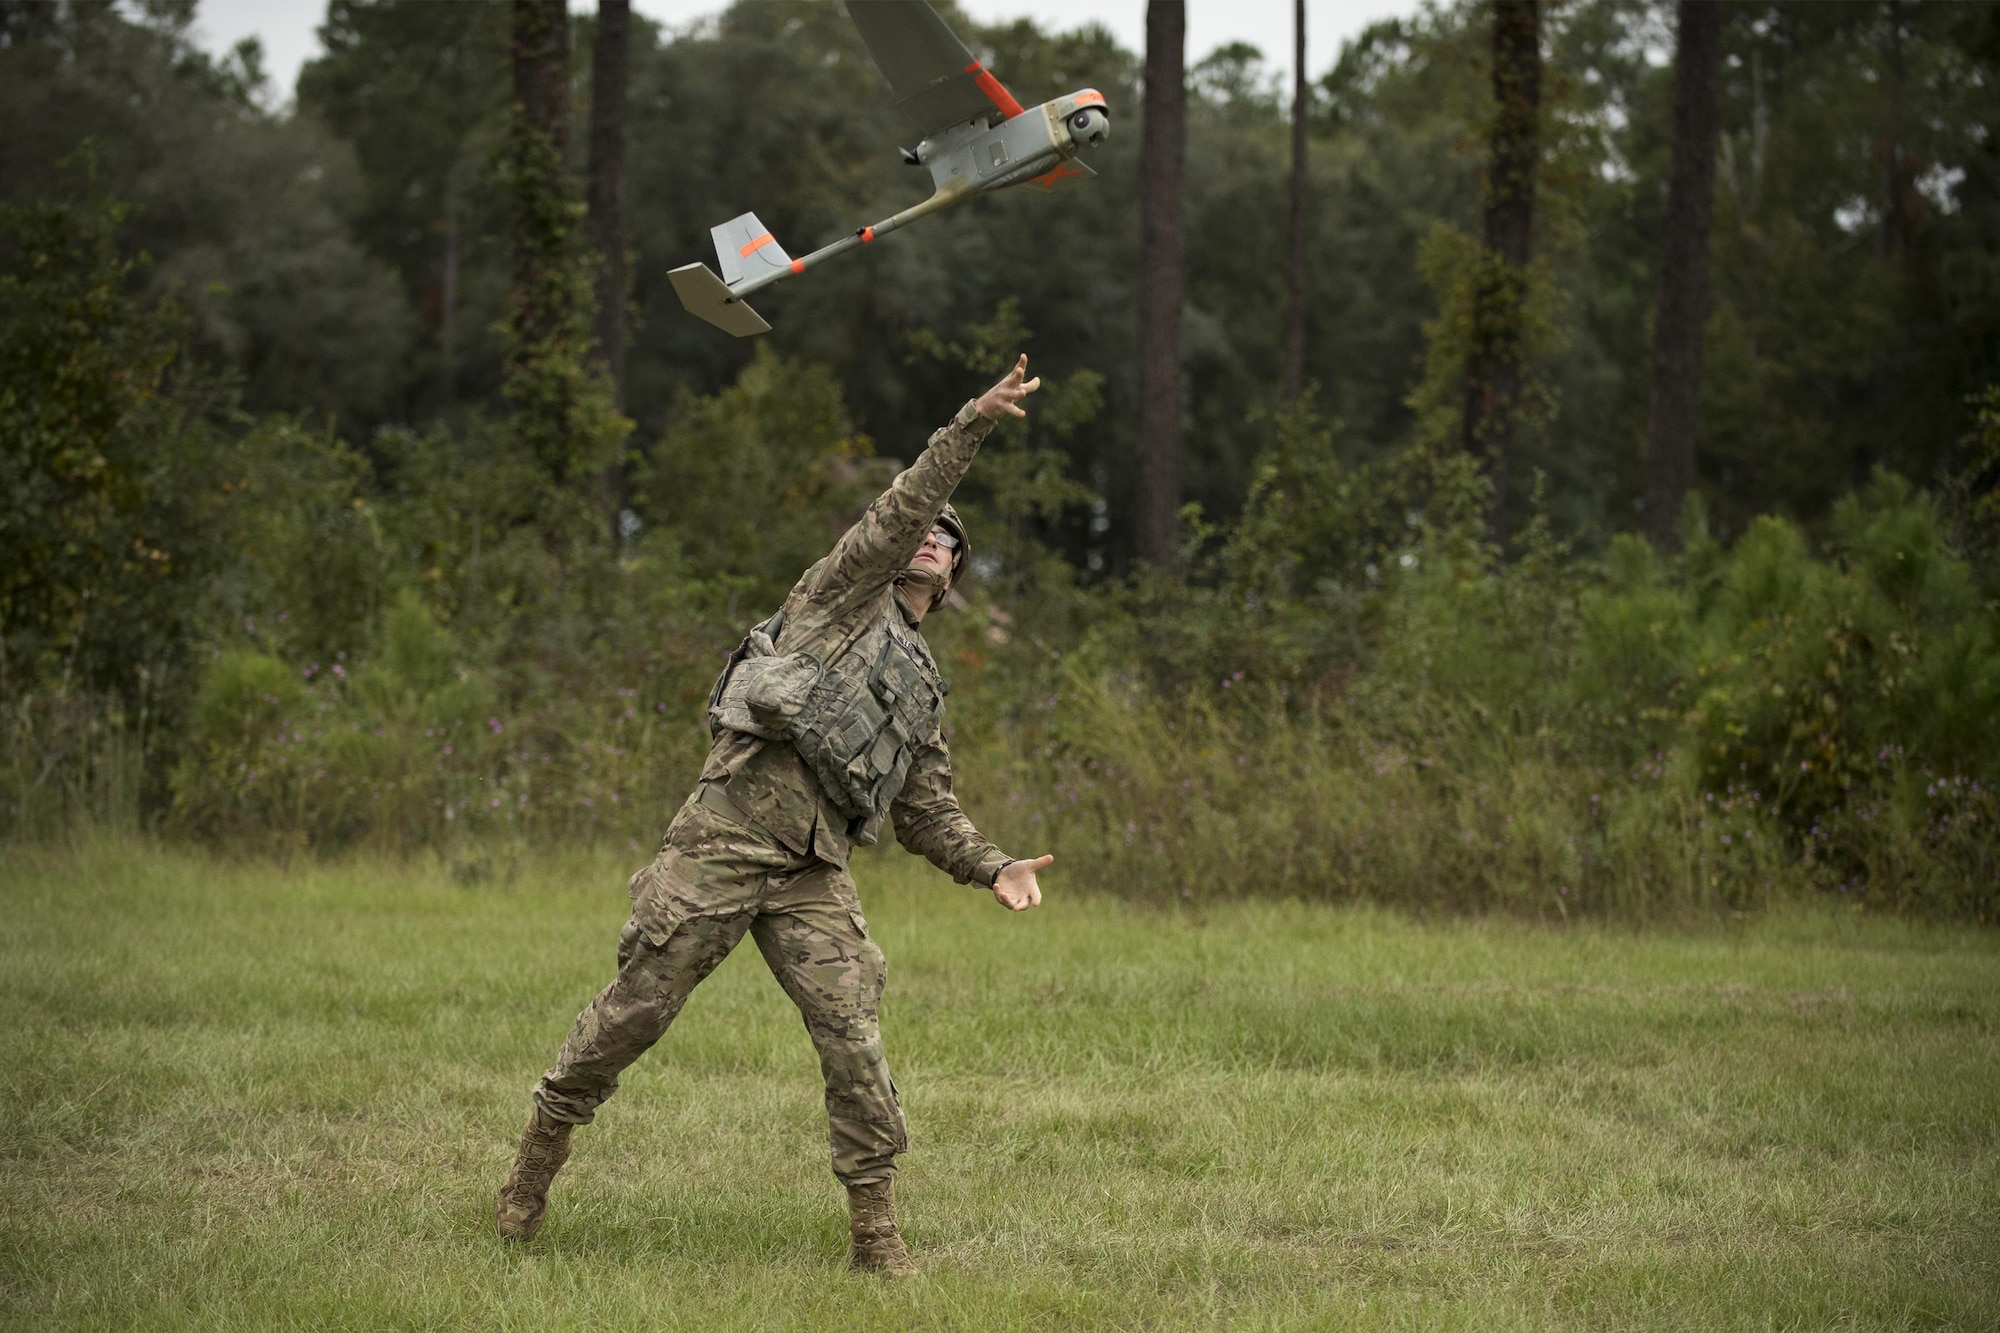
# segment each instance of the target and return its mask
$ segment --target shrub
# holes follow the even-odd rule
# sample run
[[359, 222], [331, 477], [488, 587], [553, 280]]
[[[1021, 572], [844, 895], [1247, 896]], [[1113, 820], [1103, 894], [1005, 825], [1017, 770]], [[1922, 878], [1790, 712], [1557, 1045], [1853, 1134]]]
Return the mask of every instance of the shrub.
[[[1823, 891], [1890, 910], [1991, 920], [2000, 912], [2000, 854], [1994, 832], [2000, 623], [1945, 540], [1936, 507], [1897, 479], [1883, 477], [1838, 509], [1829, 556], [1818, 556], [1795, 524], [1761, 519], [1729, 550], [1702, 548], [1666, 563], [1635, 537], [1615, 540], [1602, 561], [1576, 562], [1531, 530], [1524, 559], [1504, 565], [1458, 527], [1423, 528], [1370, 598], [1368, 646], [1273, 667], [1258, 646], [1299, 604], [1183, 591], [1128, 606], [1073, 653], [1008, 663], [1037, 683], [1002, 705], [989, 684], [967, 702], [1012, 709], [1008, 722], [972, 729], [966, 790], [1024, 848], [1057, 850], [1067, 868], [1126, 893], [1189, 900], [1248, 892], [1375, 900], [1423, 908], [1642, 918], [1755, 907], [1775, 896]], [[1205, 626], [1206, 650], [1164, 646], [1146, 617], [1165, 605], [1173, 629]], [[1222, 670], [1218, 650], [1232, 644], [1250, 669]], [[1293, 688], [1316, 675], [1345, 683], [1332, 691]]]
[[181, 827], [211, 841], [325, 851], [358, 844], [407, 853], [435, 847], [470, 867], [508, 858], [523, 840], [621, 837], [639, 846], [657, 836], [699, 764], [699, 732], [675, 681], [666, 692], [591, 682], [507, 701], [493, 673], [467, 667], [463, 648], [416, 594], [405, 591], [384, 615], [373, 653], [295, 666], [253, 649], [233, 648], [219, 653], [204, 672], [189, 746], [173, 773], [174, 817]]

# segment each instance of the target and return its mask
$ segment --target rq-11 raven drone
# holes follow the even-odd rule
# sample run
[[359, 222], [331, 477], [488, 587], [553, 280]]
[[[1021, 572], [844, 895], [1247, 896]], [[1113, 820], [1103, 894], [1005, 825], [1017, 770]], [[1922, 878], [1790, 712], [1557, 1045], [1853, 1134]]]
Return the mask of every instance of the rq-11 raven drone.
[[1085, 88], [1026, 110], [971, 54], [926, 0], [848, 0], [847, 11], [905, 113], [924, 136], [916, 149], [903, 151], [906, 163], [930, 167], [935, 191], [929, 198], [798, 259], [791, 258], [752, 212], [711, 229], [722, 272], [721, 278], [701, 262], [673, 269], [668, 276], [688, 312], [738, 337], [767, 332], [770, 326], [743, 301], [748, 294], [883, 236], [889, 232], [968, 197], [1024, 183], [1046, 188], [1096, 175], [1075, 157], [1079, 150], [1101, 144], [1109, 132], [1109, 110], [1100, 92]]

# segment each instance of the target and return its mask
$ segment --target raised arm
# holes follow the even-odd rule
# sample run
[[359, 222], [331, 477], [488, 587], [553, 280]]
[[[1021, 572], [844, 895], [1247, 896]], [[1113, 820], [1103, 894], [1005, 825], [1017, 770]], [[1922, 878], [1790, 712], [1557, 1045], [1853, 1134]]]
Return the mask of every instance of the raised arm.
[[896, 477], [887, 491], [872, 502], [863, 517], [845, 533], [811, 579], [808, 594], [819, 604], [838, 603], [855, 594], [864, 596], [907, 567], [993, 426], [1004, 415], [1026, 416], [1019, 401], [1040, 387], [1040, 379], [1026, 376], [1027, 358], [1022, 354], [1009, 374], [979, 397], [966, 403], [950, 422], [933, 434], [914, 464]]

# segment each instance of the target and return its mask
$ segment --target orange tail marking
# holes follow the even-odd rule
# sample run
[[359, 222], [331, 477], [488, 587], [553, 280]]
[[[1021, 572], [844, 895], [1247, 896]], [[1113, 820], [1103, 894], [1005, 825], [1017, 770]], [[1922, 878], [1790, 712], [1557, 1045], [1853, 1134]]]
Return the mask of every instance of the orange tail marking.
[[739, 251], [740, 255], [746, 258], [764, 246], [775, 242], [774, 235], [768, 231], [742, 246]]

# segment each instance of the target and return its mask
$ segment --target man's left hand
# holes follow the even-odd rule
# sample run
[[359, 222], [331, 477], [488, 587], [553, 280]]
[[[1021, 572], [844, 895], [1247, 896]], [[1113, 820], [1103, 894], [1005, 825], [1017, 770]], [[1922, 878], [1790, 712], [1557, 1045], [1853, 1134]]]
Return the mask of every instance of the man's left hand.
[[1044, 855], [1030, 860], [1017, 860], [1010, 863], [1000, 872], [993, 889], [996, 899], [1009, 910], [1018, 912], [1040, 904], [1042, 899], [1037, 880], [1037, 872], [1049, 866], [1054, 859], [1052, 855]]

